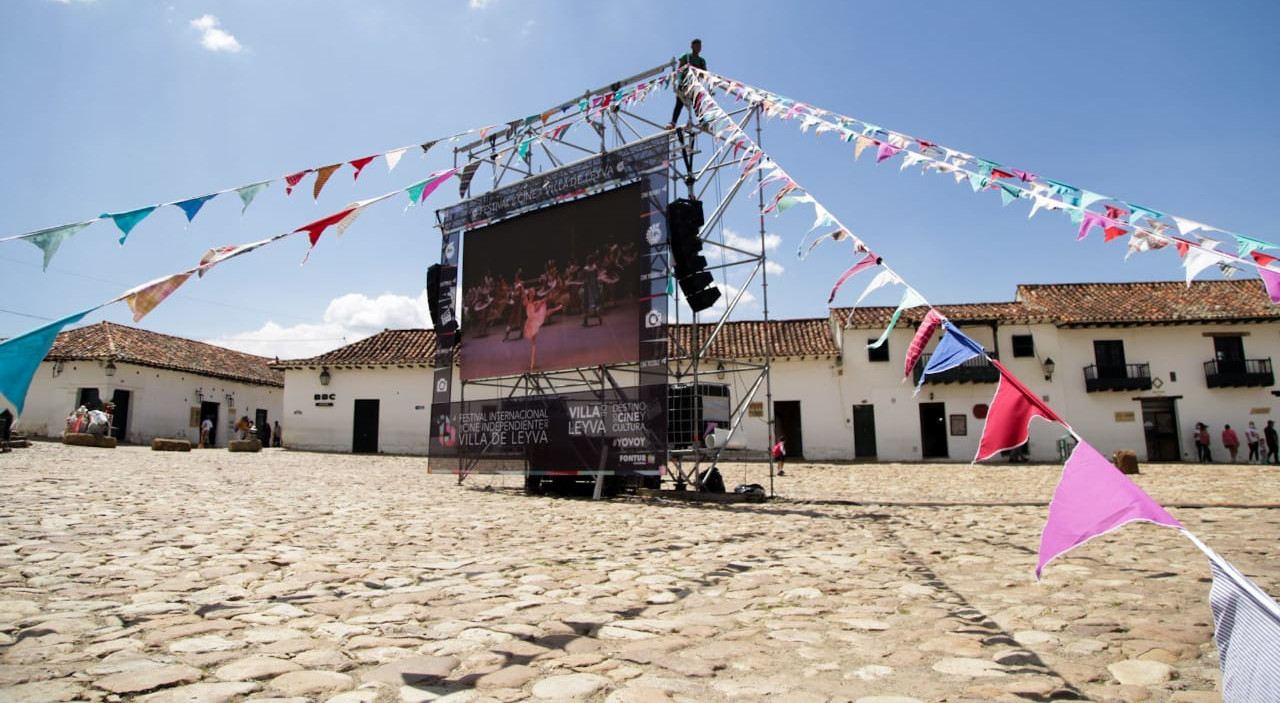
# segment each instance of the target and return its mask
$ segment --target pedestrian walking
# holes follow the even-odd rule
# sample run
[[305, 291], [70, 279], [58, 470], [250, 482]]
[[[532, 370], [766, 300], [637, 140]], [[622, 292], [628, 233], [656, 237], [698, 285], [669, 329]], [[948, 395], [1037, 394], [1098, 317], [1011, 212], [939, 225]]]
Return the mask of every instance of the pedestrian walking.
[[1239, 446], [1239, 440], [1236, 432], [1232, 429], [1230, 425], [1226, 424], [1222, 433], [1222, 443], [1229, 453], [1232, 464], [1237, 461], [1237, 454]]

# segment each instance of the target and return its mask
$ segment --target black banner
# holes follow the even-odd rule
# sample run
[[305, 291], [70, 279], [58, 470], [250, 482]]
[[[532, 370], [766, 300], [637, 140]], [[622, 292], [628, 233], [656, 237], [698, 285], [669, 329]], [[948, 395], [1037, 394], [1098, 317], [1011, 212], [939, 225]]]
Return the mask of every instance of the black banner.
[[524, 179], [510, 186], [494, 190], [437, 212], [443, 230], [447, 232], [491, 220], [502, 219], [526, 208], [555, 201], [610, 182], [631, 182], [648, 172], [663, 167], [667, 161], [670, 149], [670, 135], [662, 134], [550, 171]]
[[611, 392], [605, 397], [593, 391], [547, 396], [531, 396], [450, 403], [448, 414], [436, 412], [430, 446], [431, 472], [451, 473], [460, 470], [478, 473], [507, 473], [549, 475], [660, 475], [665, 463], [667, 420], [667, 386], [654, 384]]

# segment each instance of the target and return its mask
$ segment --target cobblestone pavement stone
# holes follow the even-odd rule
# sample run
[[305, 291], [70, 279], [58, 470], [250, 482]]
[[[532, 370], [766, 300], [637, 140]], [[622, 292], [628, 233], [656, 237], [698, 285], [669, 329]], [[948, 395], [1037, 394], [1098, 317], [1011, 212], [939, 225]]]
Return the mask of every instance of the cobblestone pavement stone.
[[[768, 503], [724, 505], [629, 498], [596, 501], [524, 495], [512, 477], [428, 475], [426, 458], [336, 455], [270, 450], [255, 454], [208, 450], [177, 454], [126, 446], [112, 450], [39, 443], [0, 458], [0, 700], [294, 701], [760, 701], [894, 703], [921, 701], [1217, 701], [1220, 678], [1208, 599], [1210, 572], [1204, 556], [1175, 530], [1134, 523], [1054, 561], [1039, 584], [1033, 579], [1039, 535], [1061, 467], [1050, 465], [823, 465], [791, 461]], [[1280, 469], [1263, 465], [1146, 465], [1134, 479], [1203, 540], [1273, 595], [1279, 593]], [[765, 464], [722, 464], [727, 484], [770, 482]]]

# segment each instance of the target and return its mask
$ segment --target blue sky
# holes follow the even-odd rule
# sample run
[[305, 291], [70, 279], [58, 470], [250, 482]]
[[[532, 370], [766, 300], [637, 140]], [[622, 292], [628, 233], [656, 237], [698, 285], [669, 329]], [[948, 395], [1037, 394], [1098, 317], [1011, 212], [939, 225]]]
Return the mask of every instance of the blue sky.
[[[6, 89], [0, 128], [8, 163], [0, 173], [0, 237], [231, 188], [526, 116], [671, 59], [699, 35], [712, 71], [816, 106], [1117, 198], [1276, 243], [1280, 239], [1270, 213], [1280, 141], [1275, 128], [1280, 45], [1272, 36], [1280, 11], [1274, 3], [1133, 2], [1021, 3], [893, 2], [616, 2], [491, 0], [344, 2], [320, 0], [10, 0], [0, 4], [0, 82]], [[763, 147], [771, 157], [932, 303], [1006, 301], [1019, 283], [1179, 280], [1184, 276], [1173, 248], [1125, 258], [1124, 239], [1104, 244], [1099, 232], [1077, 243], [1075, 227], [1060, 213], [1037, 214], [941, 176], [853, 157], [853, 147], [776, 119], [764, 125]], [[448, 185], [407, 213], [400, 198], [370, 209], [341, 239], [327, 232], [304, 267], [305, 238], [297, 235], [223, 264], [183, 287], [138, 324], [122, 302], [92, 313], [85, 323], [107, 320], [282, 358], [306, 357], [389, 328], [429, 326], [422, 289], [425, 269], [440, 252], [433, 210], [452, 204], [457, 189]], [[177, 208], [161, 208], [136, 227], [123, 247], [111, 222], [98, 222], [65, 243], [44, 273], [39, 249], [21, 241], [0, 242], [0, 337], [11, 336], [115, 297], [138, 284], [192, 267], [209, 247], [246, 243], [289, 231], [359, 200], [405, 187], [454, 162], [444, 144], [425, 156], [410, 152], [393, 173], [378, 159], [353, 183], [349, 168], [336, 174], [316, 203], [309, 178], [288, 198], [277, 181], [242, 214], [233, 193], [209, 202], [190, 226]], [[777, 240], [768, 294], [771, 317], [822, 317], [831, 284], [854, 261], [848, 245], [827, 244], [803, 262], [794, 253], [813, 213], [799, 206], [764, 223]], [[759, 236], [757, 213], [745, 203], [732, 209], [718, 237]], [[843, 288], [835, 304], [851, 305], [871, 275], [862, 273]], [[672, 97], [657, 93], [640, 109], [667, 116]], [[755, 293], [738, 316], [759, 316], [761, 297]], [[730, 188], [728, 177], [710, 185], [712, 195]], [[869, 300], [894, 305], [897, 295]]]

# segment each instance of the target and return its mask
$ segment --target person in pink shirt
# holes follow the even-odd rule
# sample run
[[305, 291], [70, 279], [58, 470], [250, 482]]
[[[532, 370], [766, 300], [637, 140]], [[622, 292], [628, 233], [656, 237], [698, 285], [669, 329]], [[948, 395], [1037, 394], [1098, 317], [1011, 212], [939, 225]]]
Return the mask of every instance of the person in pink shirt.
[[1237, 454], [1240, 442], [1236, 432], [1227, 423], [1222, 433], [1222, 443], [1229, 453], [1232, 462], [1235, 463], [1237, 460]]

